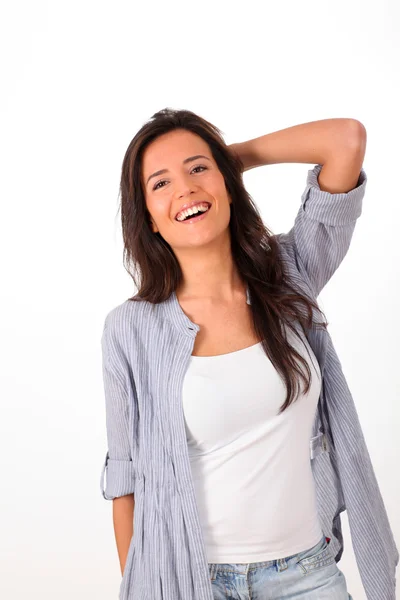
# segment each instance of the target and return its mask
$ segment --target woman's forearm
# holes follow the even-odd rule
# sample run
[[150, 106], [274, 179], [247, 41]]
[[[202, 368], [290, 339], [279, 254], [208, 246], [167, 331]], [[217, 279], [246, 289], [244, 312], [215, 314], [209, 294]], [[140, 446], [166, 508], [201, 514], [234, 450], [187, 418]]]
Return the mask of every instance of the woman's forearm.
[[116, 498], [113, 501], [113, 520], [114, 530], [121, 572], [121, 576], [123, 574], [131, 540], [133, 535], [134, 496], [132, 493], [131, 494]]
[[329, 160], [339, 155], [341, 151], [358, 148], [366, 141], [366, 132], [362, 123], [354, 119], [336, 118], [309, 122], [293, 126], [243, 142], [233, 144], [229, 147], [240, 156], [244, 166], [244, 171], [260, 166], [281, 163], [299, 163], [324, 164]]

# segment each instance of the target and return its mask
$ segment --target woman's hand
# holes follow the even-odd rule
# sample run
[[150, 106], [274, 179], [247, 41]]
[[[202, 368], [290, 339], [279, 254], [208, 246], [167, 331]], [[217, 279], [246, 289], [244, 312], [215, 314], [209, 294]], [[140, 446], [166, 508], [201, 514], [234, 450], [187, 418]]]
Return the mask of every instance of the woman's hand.
[[234, 143], [227, 146], [229, 150], [235, 157], [239, 159], [242, 165], [241, 171], [243, 172], [251, 168], [248, 155], [246, 156], [244, 143]]

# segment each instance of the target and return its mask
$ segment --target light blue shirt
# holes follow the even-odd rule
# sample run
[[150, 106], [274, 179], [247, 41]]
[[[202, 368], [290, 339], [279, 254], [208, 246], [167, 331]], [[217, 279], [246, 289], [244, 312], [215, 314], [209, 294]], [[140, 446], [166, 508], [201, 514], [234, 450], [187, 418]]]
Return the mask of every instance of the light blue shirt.
[[[119, 592], [119, 600], [214, 600], [197, 506], [187, 445], [182, 399], [183, 381], [199, 326], [187, 318], [173, 292], [167, 300], [156, 305], [146, 302], [125, 301], [106, 314], [102, 338], [103, 368], [108, 448], [101, 475], [101, 491], [107, 500], [135, 493], [134, 528]], [[310, 443], [310, 457], [316, 489], [319, 514], [324, 534], [331, 538], [330, 546], [338, 563], [344, 547], [340, 513], [347, 510], [353, 548], [367, 600], [395, 600], [395, 573], [399, 555], [362, 431], [356, 409], [329, 332], [312, 326], [307, 336], [322, 372], [322, 388]], [[317, 165], [309, 171], [299, 210], [291, 231], [276, 236], [292, 282], [315, 300], [341, 263], [348, 250], [357, 219], [361, 214], [367, 179], [362, 168], [357, 186], [347, 193], [330, 193], [320, 189], [317, 177], [323, 165]], [[314, 321], [321, 322], [322, 317], [314, 310]], [[248, 289], [247, 302], [252, 302]]]

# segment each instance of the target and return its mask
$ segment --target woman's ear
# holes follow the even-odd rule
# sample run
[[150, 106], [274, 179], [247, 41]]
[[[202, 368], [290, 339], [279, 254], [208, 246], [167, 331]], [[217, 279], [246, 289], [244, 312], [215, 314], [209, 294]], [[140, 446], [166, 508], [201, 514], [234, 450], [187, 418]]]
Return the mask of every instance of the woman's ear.
[[150, 226], [153, 232], [156, 233], [158, 232], [158, 229], [148, 209], [146, 207], [146, 214], [149, 221]]
[[158, 231], [158, 229], [152, 218], [150, 216], [150, 223], [153, 233], [157, 233]]

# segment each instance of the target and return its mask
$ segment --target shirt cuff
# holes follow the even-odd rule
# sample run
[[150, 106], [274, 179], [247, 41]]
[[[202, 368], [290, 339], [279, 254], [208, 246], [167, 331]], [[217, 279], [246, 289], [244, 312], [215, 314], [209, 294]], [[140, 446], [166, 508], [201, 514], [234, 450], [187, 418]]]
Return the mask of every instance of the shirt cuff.
[[[102, 471], [100, 485], [103, 497], [107, 500], [112, 500], [118, 497], [134, 493], [134, 480], [135, 476], [133, 462], [132, 460], [110, 459], [109, 456], [109, 452], [107, 452]], [[106, 474], [106, 486], [104, 489], [104, 476]]]
[[327, 191], [321, 190], [317, 178], [321, 170], [323, 165], [318, 164], [312, 169], [308, 171], [307, 182], [306, 187], [301, 197], [301, 201], [303, 208], [308, 218], [318, 221], [331, 226], [344, 226], [354, 221], [361, 215], [362, 209], [362, 202], [365, 192], [367, 177], [365, 170], [361, 169], [358, 181], [356, 187], [345, 193], [332, 193]]

